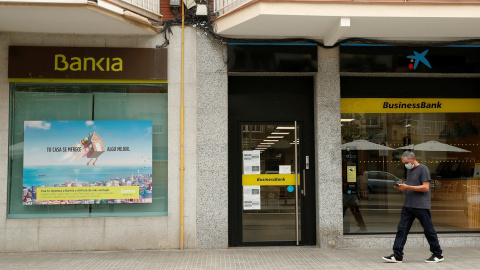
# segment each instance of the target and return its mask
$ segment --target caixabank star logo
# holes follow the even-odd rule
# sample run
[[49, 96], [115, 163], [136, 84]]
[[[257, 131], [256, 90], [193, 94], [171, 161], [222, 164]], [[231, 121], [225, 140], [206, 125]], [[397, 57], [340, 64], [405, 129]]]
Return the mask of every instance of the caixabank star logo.
[[408, 67], [412, 70], [412, 69], [415, 70], [420, 62], [422, 63], [429, 68], [431, 68], [431, 66], [429, 62], [426, 58], [426, 54], [428, 53], [428, 49], [419, 54], [417, 51], [414, 51], [414, 55], [410, 55], [406, 57], [410, 59], [411, 59]]

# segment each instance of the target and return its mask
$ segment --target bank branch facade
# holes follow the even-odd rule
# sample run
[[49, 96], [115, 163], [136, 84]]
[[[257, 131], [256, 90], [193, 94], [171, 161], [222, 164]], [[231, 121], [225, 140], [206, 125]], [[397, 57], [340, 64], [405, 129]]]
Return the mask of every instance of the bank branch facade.
[[[161, 38], [134, 38], [119, 43], [115, 37], [79, 37], [70, 42], [71, 35], [40, 35], [40, 41], [23, 34], [2, 34], [1, 58], [8, 63], [0, 72], [2, 101], [0, 235], [0, 252], [179, 248], [181, 239], [185, 248], [225, 248], [235, 246], [260, 246], [301, 245], [327, 247], [391, 247], [405, 195], [392, 187], [405, 179], [405, 169], [399, 158], [405, 150], [414, 150], [420, 163], [429, 167], [431, 175], [432, 218], [443, 246], [478, 245], [480, 228], [480, 158], [479, 154], [480, 102], [479, 56], [477, 46], [410, 47], [352, 44], [323, 49], [313, 44], [218, 44], [191, 28], [186, 29], [184, 82], [180, 77], [180, 29], [176, 26], [168, 48], [156, 48], [165, 41]], [[428, 245], [421, 233], [421, 225], [414, 223], [408, 245]], [[185, 120], [184, 167], [180, 168], [181, 117]], [[180, 188], [180, 170], [184, 172], [185, 189]], [[180, 114], [182, 90], [184, 94], [184, 115]], [[421, 54], [425, 58], [417, 61], [411, 57]], [[182, 229], [180, 212], [184, 221]]]

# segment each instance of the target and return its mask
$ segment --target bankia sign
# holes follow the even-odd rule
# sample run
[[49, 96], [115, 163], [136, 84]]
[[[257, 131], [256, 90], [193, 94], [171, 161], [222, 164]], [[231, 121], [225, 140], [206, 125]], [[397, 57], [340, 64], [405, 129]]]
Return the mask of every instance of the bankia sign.
[[9, 51], [8, 76], [11, 79], [73, 79], [77, 80], [88, 79], [123, 80], [167, 80], [167, 49], [139, 48], [117, 48], [95, 47], [51, 47], [29, 46], [10, 46]]

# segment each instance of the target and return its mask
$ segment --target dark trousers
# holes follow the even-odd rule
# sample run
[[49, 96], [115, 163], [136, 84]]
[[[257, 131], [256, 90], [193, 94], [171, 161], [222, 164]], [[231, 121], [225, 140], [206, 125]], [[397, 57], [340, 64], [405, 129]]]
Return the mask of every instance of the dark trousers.
[[437, 234], [433, 226], [430, 211], [426, 209], [411, 208], [403, 207], [401, 213], [401, 217], [400, 221], [398, 225], [397, 232], [393, 248], [394, 253], [397, 258], [403, 259], [403, 251], [407, 238], [408, 234], [416, 217], [418, 219], [424, 230], [425, 236], [430, 246], [430, 251], [434, 254], [441, 255], [442, 253], [438, 239]]
[[357, 226], [361, 228], [362, 229], [366, 229], [366, 225], [364, 221], [361, 213], [358, 206], [357, 201], [357, 195], [344, 195], [343, 200], [343, 216], [345, 216], [347, 210], [349, 207], [357, 223]]

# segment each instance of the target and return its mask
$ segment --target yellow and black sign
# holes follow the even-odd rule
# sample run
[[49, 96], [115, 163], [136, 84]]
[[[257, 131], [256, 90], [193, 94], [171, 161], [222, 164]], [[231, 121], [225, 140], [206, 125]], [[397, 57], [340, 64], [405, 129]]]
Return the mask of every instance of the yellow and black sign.
[[475, 163], [474, 174], [474, 178], [478, 179], [479, 177], [480, 179], [480, 163]]
[[356, 166], [347, 166], [347, 182], [356, 182]]
[[480, 99], [456, 99], [434, 98], [341, 98], [341, 113], [465, 113], [472, 112], [476, 113], [480, 112]]
[[282, 185], [295, 185], [295, 174], [247, 174], [242, 176], [242, 185], [245, 186], [251, 186], [253, 185], [258, 186], [262, 186], [275, 185], [273, 186]]

